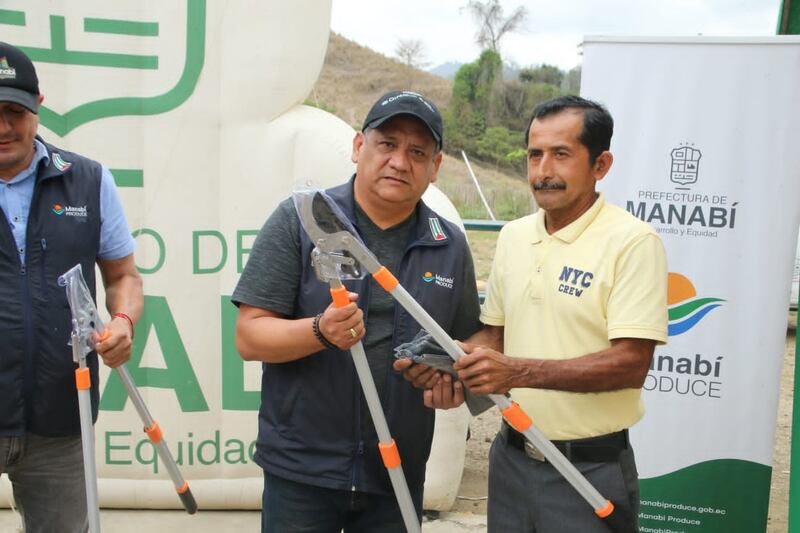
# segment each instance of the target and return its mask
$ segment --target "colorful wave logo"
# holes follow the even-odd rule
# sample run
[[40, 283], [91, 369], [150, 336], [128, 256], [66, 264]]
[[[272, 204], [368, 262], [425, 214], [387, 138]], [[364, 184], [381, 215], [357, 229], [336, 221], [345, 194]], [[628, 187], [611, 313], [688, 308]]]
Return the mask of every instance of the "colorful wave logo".
[[63, 206], [57, 203], [52, 206], [52, 212], [56, 214], [57, 215], [62, 215], [65, 211]]
[[430, 283], [434, 278], [434, 274], [428, 271], [423, 274], [422, 278], [426, 283]]
[[679, 335], [691, 329], [710, 312], [714, 309], [721, 306], [724, 299], [713, 297], [698, 298], [694, 285], [688, 278], [678, 273], [670, 272], [668, 276], [668, 316], [669, 320], [668, 331], [669, 336]]

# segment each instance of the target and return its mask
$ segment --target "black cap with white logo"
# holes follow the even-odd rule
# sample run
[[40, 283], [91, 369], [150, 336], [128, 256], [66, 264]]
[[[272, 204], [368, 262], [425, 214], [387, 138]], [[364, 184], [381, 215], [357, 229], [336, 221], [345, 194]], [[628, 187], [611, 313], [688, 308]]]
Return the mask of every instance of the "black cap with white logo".
[[362, 131], [368, 128], [375, 128], [392, 118], [399, 115], [411, 115], [422, 121], [429, 129], [437, 145], [437, 149], [441, 149], [443, 126], [442, 118], [437, 107], [431, 102], [420, 94], [409, 91], [392, 91], [379, 98], [370, 110], [363, 124]]
[[33, 63], [21, 50], [5, 42], [0, 42], [0, 102], [12, 102], [22, 105], [34, 113], [38, 113], [39, 103], [39, 95], [38, 78]]

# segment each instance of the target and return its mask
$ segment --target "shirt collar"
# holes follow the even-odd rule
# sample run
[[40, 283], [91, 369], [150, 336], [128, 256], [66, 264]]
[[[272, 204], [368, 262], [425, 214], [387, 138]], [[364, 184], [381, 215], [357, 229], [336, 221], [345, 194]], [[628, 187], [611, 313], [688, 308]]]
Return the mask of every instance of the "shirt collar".
[[545, 213], [541, 209], [537, 214], [535, 221], [535, 227], [532, 233], [532, 243], [536, 244], [549, 237], [556, 238], [567, 243], [573, 243], [595, 219], [604, 206], [605, 202], [603, 193], [598, 193], [597, 198], [590, 208], [577, 219], [568, 225], [551, 235], [547, 231], [545, 225]]
[[[417, 203], [415, 210], [416, 219], [413, 231], [413, 243], [424, 243], [436, 246], [448, 244], [453, 237], [448, 234], [454, 230], [454, 226], [449, 226], [445, 218], [441, 217], [424, 202], [421, 198]], [[340, 206], [345, 214], [356, 229], [360, 230], [355, 214], [355, 200], [354, 187], [356, 176], [355, 172], [347, 183], [325, 190]]]
[[8, 183], [14, 183], [14, 184], [22, 182], [30, 178], [35, 175], [40, 161], [45, 160], [45, 165], [49, 164], [49, 156], [43, 143], [37, 139], [34, 139], [33, 143], [34, 143], [35, 152], [31, 162], [28, 167], [12, 178]]

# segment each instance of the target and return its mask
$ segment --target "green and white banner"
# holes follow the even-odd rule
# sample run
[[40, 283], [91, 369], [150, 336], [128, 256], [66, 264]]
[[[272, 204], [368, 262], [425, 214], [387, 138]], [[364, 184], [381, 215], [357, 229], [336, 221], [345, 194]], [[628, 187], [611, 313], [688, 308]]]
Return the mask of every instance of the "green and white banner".
[[[294, 182], [311, 179], [322, 187], [342, 183], [354, 172], [350, 158], [353, 129], [333, 115], [301, 104], [310, 94], [321, 69], [329, 36], [330, 0], [116, 0], [51, 1], [3, 0], [0, 10], [0, 37], [22, 48], [35, 61], [45, 99], [39, 132], [51, 143], [86, 155], [112, 168], [137, 245], [136, 262], [145, 282], [145, 311], [137, 327], [129, 369], [202, 508], [258, 508], [261, 502], [262, 473], [253, 460], [260, 392], [261, 364], [242, 362], [235, 348], [235, 307], [228, 301], [259, 228], [276, 205], [290, 194]], [[181, 507], [118, 377], [102, 367], [100, 416], [95, 431], [102, 506], [135, 507]], [[425, 493], [430, 508], [451, 506], [460, 480], [468, 413], [459, 409], [443, 416], [437, 473], [428, 477], [443, 482]], [[450, 219], [459, 216], [441, 192], [431, 189], [425, 198]]]
[[800, 39], [794, 37], [747, 39], [622, 39], [598, 37], [585, 39], [581, 95], [605, 103], [615, 118], [612, 170], [600, 186], [609, 200], [654, 226], [666, 245], [669, 268], [669, 343], [658, 348], [644, 385], [645, 417], [632, 431], [641, 481], [641, 532], [755, 533], [766, 529], [774, 434], [791, 283], [800, 214], [800, 154], [795, 143], [800, 136]]

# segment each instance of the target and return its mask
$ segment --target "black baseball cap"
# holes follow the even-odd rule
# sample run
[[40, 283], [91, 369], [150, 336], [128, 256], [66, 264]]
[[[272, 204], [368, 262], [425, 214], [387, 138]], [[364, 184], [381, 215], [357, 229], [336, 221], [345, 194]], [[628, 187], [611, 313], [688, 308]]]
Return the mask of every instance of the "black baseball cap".
[[392, 118], [399, 115], [411, 115], [422, 121], [429, 129], [437, 145], [437, 150], [442, 149], [443, 124], [441, 115], [437, 107], [430, 101], [418, 93], [410, 91], [392, 91], [383, 95], [377, 100], [368, 113], [363, 123], [362, 132], [369, 128], [375, 128]]
[[14, 102], [25, 107], [33, 113], [38, 115], [39, 101], [39, 95], [38, 78], [33, 63], [21, 50], [5, 42], [0, 42], [0, 101]]

